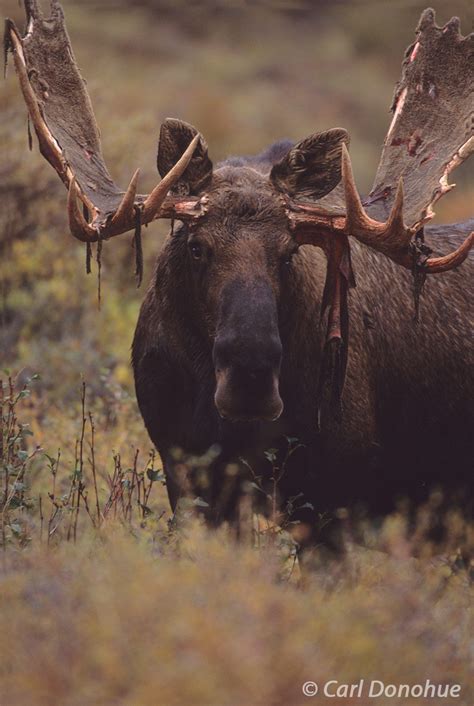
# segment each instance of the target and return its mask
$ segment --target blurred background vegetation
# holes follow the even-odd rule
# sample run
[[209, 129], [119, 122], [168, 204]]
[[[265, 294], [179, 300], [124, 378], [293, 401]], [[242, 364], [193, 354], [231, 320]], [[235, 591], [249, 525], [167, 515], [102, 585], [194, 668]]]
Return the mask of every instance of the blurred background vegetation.
[[[366, 674], [399, 681], [438, 676], [469, 683], [473, 631], [467, 617], [473, 594], [458, 582], [443, 592], [449, 575], [420, 571], [407, 562], [411, 547], [394, 542], [402, 565], [352, 567], [344, 581], [333, 600], [319, 582], [296, 600], [280, 582], [271, 551], [264, 560], [238, 548], [222, 535], [214, 539], [195, 527], [177, 554], [169, 533], [155, 534], [167, 505], [163, 484], [157, 481], [145, 514], [155, 527], [140, 539], [144, 521], [133, 523], [134, 543], [108, 536], [104, 549], [93, 539], [73, 551], [64, 547], [48, 559], [38, 548], [21, 562], [15, 552], [5, 561], [0, 612], [0, 649], [8, 658], [3, 668], [9, 704], [52, 704], [51, 692], [61, 704], [171, 704], [287, 706], [303, 698], [294, 686], [304, 679], [332, 675], [355, 679]], [[390, 117], [388, 112], [405, 48], [412, 42], [419, 15], [429, 0], [309, 1], [62, 0], [72, 43], [95, 108], [107, 163], [116, 182], [124, 187], [137, 167], [141, 167], [140, 191], [149, 191], [157, 180], [155, 160], [160, 123], [169, 115], [193, 123], [206, 136], [214, 162], [231, 155], [257, 153], [278, 138], [300, 139], [316, 131], [342, 125], [349, 130], [356, 177], [362, 192], [370, 189]], [[130, 345], [143, 291], [136, 291], [130, 235], [104, 244], [101, 307], [98, 311], [96, 269], [86, 277], [84, 249], [68, 235], [65, 189], [35, 147], [28, 151], [26, 110], [11, 66], [0, 92], [0, 370], [10, 368], [19, 395], [21, 432], [4, 453], [3, 461], [18, 481], [7, 510], [19, 510], [7, 524], [3, 515], [3, 545], [26, 548], [47, 531], [49, 512], [55, 512], [50, 483], [57, 482], [55, 498], [72, 518], [71, 481], [78, 492], [83, 466], [77, 461], [81, 430], [81, 380], [87, 380], [86, 412], [91, 411], [96, 425], [95, 456], [101, 502], [106, 504], [119, 454], [120, 473], [113, 481], [127, 487], [138, 448], [142, 477], [148, 469], [150, 445], [135, 403], [130, 363]], [[454, 221], [473, 215], [474, 189], [473, 163], [454, 175], [459, 187], [438, 205], [439, 220]], [[440, 25], [456, 14], [461, 18], [463, 34], [472, 31], [474, 14], [471, 0], [432, 1]], [[154, 223], [144, 232], [145, 288], [167, 229], [166, 223]], [[0, 0], [0, 14], [23, 25], [23, 10], [18, 0]], [[90, 482], [91, 431], [88, 426], [84, 449]], [[177, 604], [166, 595], [189, 607], [178, 620]], [[8, 374], [2, 372], [4, 396], [9, 399]], [[67, 538], [68, 518], [54, 536]], [[166, 557], [160, 567], [148, 565], [158, 555]], [[39, 661], [35, 646], [49, 642]], [[180, 677], [199, 672], [196, 684]], [[154, 652], [139, 649], [142, 639]], [[61, 472], [55, 466], [59, 447]], [[72, 650], [68, 630], [77, 642]], [[149, 654], [159, 655], [160, 668]], [[378, 640], [387, 635], [382, 652]]]

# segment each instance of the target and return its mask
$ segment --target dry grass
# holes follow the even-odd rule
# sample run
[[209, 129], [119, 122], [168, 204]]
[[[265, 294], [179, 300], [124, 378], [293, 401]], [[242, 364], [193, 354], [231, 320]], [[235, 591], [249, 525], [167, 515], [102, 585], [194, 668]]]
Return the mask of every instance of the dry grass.
[[[152, 528], [142, 529], [137, 536], [110, 522], [100, 533], [85, 533], [77, 544], [63, 543], [53, 551], [37, 543], [28, 551], [6, 553], [1, 573], [0, 650], [2, 657], [2, 705], [15, 706], [60, 704], [64, 706], [182, 706], [287, 706], [308, 703], [300, 689], [308, 678], [321, 684], [332, 678], [342, 682], [377, 679], [392, 684], [438, 683], [462, 684], [462, 697], [455, 703], [472, 704], [472, 591], [463, 576], [449, 576], [428, 564], [392, 559], [353, 561], [328, 584], [328, 572], [313, 575], [302, 589], [281, 580], [281, 560], [269, 549], [260, 552], [236, 545], [224, 530], [209, 535], [198, 522], [190, 522], [175, 538], [165, 535], [158, 540]], [[418, 699], [392, 699], [390, 703], [408, 706]], [[445, 704], [447, 700], [433, 699], [430, 703]], [[336, 703], [355, 703], [341, 698]], [[372, 703], [387, 704], [383, 698]]]
[[[472, 705], [473, 587], [466, 568], [456, 551], [461, 538], [474, 547], [474, 527], [466, 527], [456, 515], [450, 517], [449, 538], [441, 557], [421, 537], [409, 541], [403, 516], [392, 516], [378, 531], [370, 530], [371, 541], [378, 549], [363, 549], [348, 542], [346, 561], [301, 571], [295, 560], [292, 538], [262, 520], [254, 522], [250, 532], [240, 531], [245, 540], [237, 543], [230, 527], [209, 533], [189, 505], [175, 518], [169, 518], [157, 461], [134, 450], [117, 448], [111, 457], [104, 413], [80, 399], [75, 441], [67, 441], [59, 462], [51, 456], [38, 466], [39, 451], [21, 454], [25, 438], [11, 431], [28, 429], [24, 421], [38, 403], [34, 391], [32, 399], [4, 384], [2, 481], [9, 475], [10, 488], [20, 479], [15, 502], [0, 487], [3, 536], [0, 560], [0, 677], [2, 706], [149, 706], [295, 706], [309, 702], [300, 689], [305, 681], [350, 683], [375, 679], [391, 684], [443, 683], [460, 685], [462, 706]], [[372, 699], [364, 697], [356, 703], [396, 704], [402, 706], [419, 703], [419, 699]], [[348, 705], [354, 701], [340, 698], [333, 702]], [[434, 698], [428, 703], [445, 704], [447, 700]]]

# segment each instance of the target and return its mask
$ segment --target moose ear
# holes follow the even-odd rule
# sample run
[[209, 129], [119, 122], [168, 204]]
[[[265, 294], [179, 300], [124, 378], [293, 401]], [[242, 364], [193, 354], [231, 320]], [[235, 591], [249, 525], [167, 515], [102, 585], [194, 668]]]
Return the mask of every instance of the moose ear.
[[334, 189], [341, 179], [341, 163], [342, 143], [349, 144], [349, 137], [347, 131], [341, 128], [335, 128], [324, 132], [315, 134], [303, 140], [290, 149], [286, 156], [274, 165], [270, 174], [270, 179], [277, 189], [292, 197], [297, 197], [312, 200], [321, 198]]
[[[194, 137], [199, 133], [194, 127], [180, 120], [168, 118], [161, 125], [157, 159], [157, 167], [161, 177], [165, 176], [168, 172], [178, 161]], [[201, 135], [192, 158], [184, 173], [172, 189], [175, 194], [182, 195], [196, 195], [208, 186], [212, 178], [213, 165], [208, 156], [208, 145]]]

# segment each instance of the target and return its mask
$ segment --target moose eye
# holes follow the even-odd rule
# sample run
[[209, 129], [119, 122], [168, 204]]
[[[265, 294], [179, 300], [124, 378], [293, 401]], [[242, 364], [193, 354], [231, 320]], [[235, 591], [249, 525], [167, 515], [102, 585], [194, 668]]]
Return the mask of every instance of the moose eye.
[[202, 247], [199, 243], [195, 242], [191, 242], [189, 245], [189, 249], [192, 256], [194, 260], [199, 260], [202, 258], [203, 250], [202, 252]]
[[298, 249], [299, 248], [296, 248], [290, 252], [286, 253], [282, 258], [281, 263], [283, 267], [285, 269], [290, 267], [292, 262], [293, 257], [296, 253]]

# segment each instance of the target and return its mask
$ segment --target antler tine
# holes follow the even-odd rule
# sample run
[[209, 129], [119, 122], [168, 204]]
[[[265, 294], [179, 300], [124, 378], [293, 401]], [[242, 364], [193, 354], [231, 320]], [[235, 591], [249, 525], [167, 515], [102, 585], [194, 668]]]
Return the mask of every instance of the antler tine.
[[140, 169], [137, 169], [133, 175], [132, 178], [120, 204], [110, 222], [110, 229], [121, 231], [128, 229], [133, 221], [134, 213], [134, 205]]
[[[178, 218], [180, 203], [163, 204], [170, 190], [183, 174], [189, 164], [199, 140], [200, 136], [196, 134], [179, 160], [147, 197], [144, 201], [139, 200], [142, 210], [141, 223], [148, 223], [156, 217], [172, 217], [175, 211]], [[122, 233], [134, 227], [135, 215], [134, 209], [136, 198], [137, 185], [140, 171], [138, 168], [132, 178], [119, 206], [110, 220], [99, 228], [103, 238], [108, 238]], [[197, 207], [197, 199], [192, 199], [182, 205], [188, 208]], [[197, 208], [193, 216], [197, 216], [201, 211]]]
[[445, 256], [429, 258], [425, 263], [423, 268], [427, 274], [436, 274], [448, 271], [460, 265], [465, 260], [474, 244], [474, 230], [466, 239], [459, 248]]
[[345, 143], [342, 143], [341, 166], [342, 180], [345, 194], [346, 206], [346, 231], [354, 235], [367, 224], [368, 217], [364, 209], [355, 183], [351, 161], [349, 153]]
[[393, 205], [387, 221], [383, 223], [372, 219], [366, 212], [360, 198], [354, 178], [350, 156], [345, 143], [342, 143], [342, 166], [341, 170], [346, 202], [346, 233], [355, 237], [370, 245], [377, 247], [377, 241], [386, 240], [397, 234], [401, 235], [407, 231], [403, 221], [403, 207], [404, 197], [403, 180], [400, 176]]
[[87, 222], [81, 210], [78, 206], [77, 201], [76, 178], [72, 177], [69, 187], [68, 192], [67, 207], [68, 211], [70, 232], [74, 237], [83, 242], [94, 242], [98, 240], [98, 231]]
[[412, 231], [405, 226], [403, 218], [404, 189], [402, 176], [398, 182], [397, 189], [390, 214], [385, 222], [380, 222], [373, 219], [367, 214], [362, 204], [355, 182], [349, 153], [345, 144], [342, 143], [342, 177], [346, 201], [346, 214], [345, 233], [356, 238], [365, 244], [383, 253], [405, 267], [411, 267], [408, 249], [408, 245], [412, 236]]
[[405, 232], [407, 230], [403, 218], [404, 192], [404, 188], [403, 177], [400, 177], [398, 183], [394, 201], [392, 207], [387, 223], [387, 227], [392, 231], [401, 231]]
[[198, 133], [192, 140], [183, 154], [176, 164], [168, 172], [148, 196], [144, 203], [143, 222], [150, 222], [159, 212], [161, 206], [169, 191], [182, 175], [186, 169], [193, 155], [200, 138]]

